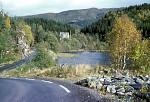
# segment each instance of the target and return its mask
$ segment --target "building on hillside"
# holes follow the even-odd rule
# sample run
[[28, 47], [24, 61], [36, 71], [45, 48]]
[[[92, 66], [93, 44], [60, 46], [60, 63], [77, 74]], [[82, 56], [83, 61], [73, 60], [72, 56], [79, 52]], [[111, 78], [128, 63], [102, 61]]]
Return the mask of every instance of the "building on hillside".
[[60, 40], [64, 39], [65, 38], [69, 38], [67, 39], [71, 38], [71, 33], [67, 32], [60, 32]]

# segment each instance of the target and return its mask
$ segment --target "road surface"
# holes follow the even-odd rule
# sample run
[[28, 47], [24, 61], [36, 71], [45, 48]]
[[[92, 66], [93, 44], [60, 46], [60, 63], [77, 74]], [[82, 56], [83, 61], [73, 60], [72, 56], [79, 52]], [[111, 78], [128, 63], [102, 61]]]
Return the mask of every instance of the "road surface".
[[5, 66], [0, 66], [0, 72], [3, 72], [5, 70], [9, 70], [19, 67], [24, 64], [31, 61], [32, 59], [36, 57], [37, 53], [36, 50], [32, 49], [32, 51], [34, 51], [31, 55], [19, 61], [15, 62], [11, 64], [3, 65]]
[[106, 97], [101, 96], [95, 91], [75, 85], [67, 84], [67, 82], [59, 81], [58, 81], [54, 79], [45, 80], [41, 79], [37, 79], [21, 78], [0, 78], [0, 102], [114, 102], [114, 101], [104, 98]]
[[[108, 99], [101, 95], [96, 91], [92, 90], [91, 89], [76, 85], [73, 83], [60, 80], [56, 79], [38, 79], [20, 78], [7, 78], [4, 77], [0, 78], [0, 102], [114, 102], [117, 100], [109, 99]], [[4, 71], [5, 70], [10, 70], [20, 66], [32, 60], [36, 55], [36, 51], [34, 51], [34, 53], [28, 57], [24, 59], [14, 63], [3, 66], [0, 66], [0, 72]]]

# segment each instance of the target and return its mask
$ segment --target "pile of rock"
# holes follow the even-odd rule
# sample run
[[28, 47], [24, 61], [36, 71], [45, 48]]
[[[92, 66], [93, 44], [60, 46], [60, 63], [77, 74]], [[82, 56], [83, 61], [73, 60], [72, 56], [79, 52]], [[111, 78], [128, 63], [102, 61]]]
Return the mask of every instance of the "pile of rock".
[[78, 82], [76, 83], [83, 86], [92, 88], [98, 90], [104, 90], [108, 93], [114, 94], [118, 96], [132, 96], [130, 97], [136, 96], [145, 97], [145, 95], [149, 95], [150, 98], [150, 92], [146, 92], [146, 94], [141, 94], [141, 89], [143, 84], [148, 85], [144, 87], [150, 88], [150, 77], [148, 75], [144, 76], [140, 75], [141, 76], [133, 76], [118, 74], [120, 75], [114, 76], [109, 76], [93, 75], [89, 76], [85, 79]]

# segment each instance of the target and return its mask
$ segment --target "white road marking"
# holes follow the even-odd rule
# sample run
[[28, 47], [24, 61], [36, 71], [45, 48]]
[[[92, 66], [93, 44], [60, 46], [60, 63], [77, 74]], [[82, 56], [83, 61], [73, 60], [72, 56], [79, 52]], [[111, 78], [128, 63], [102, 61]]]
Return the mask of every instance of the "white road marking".
[[26, 78], [28, 80], [34, 80], [36, 79], [32, 79]]
[[44, 82], [48, 83], [52, 83], [54, 82], [42, 80]]
[[60, 87], [64, 89], [67, 93], [70, 93], [70, 91], [65, 87], [61, 85], [59, 85]]

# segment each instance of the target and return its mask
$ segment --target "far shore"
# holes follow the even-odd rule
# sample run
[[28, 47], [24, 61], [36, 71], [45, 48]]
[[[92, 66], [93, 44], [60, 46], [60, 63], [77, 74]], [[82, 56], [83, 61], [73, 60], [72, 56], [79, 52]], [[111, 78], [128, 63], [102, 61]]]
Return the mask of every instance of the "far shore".
[[76, 50], [70, 50], [70, 52], [82, 52], [86, 51], [93, 52], [109, 52], [109, 50], [89, 50], [83, 49], [80, 49]]
[[58, 53], [57, 56], [60, 57], [67, 57], [65, 58], [69, 57], [67, 58], [72, 57], [80, 56], [78, 54], [74, 54], [67, 52], [68, 53], [63, 52], [65, 53]]
[[78, 54], [72, 53], [75, 52], [82, 52], [86, 51], [91, 52], [109, 52], [109, 50], [87, 50], [83, 49], [79, 49], [77, 50], [70, 50], [70, 52], [63, 52], [57, 53], [57, 57], [69, 57], [67, 58], [71, 57], [75, 57], [80, 55]]

